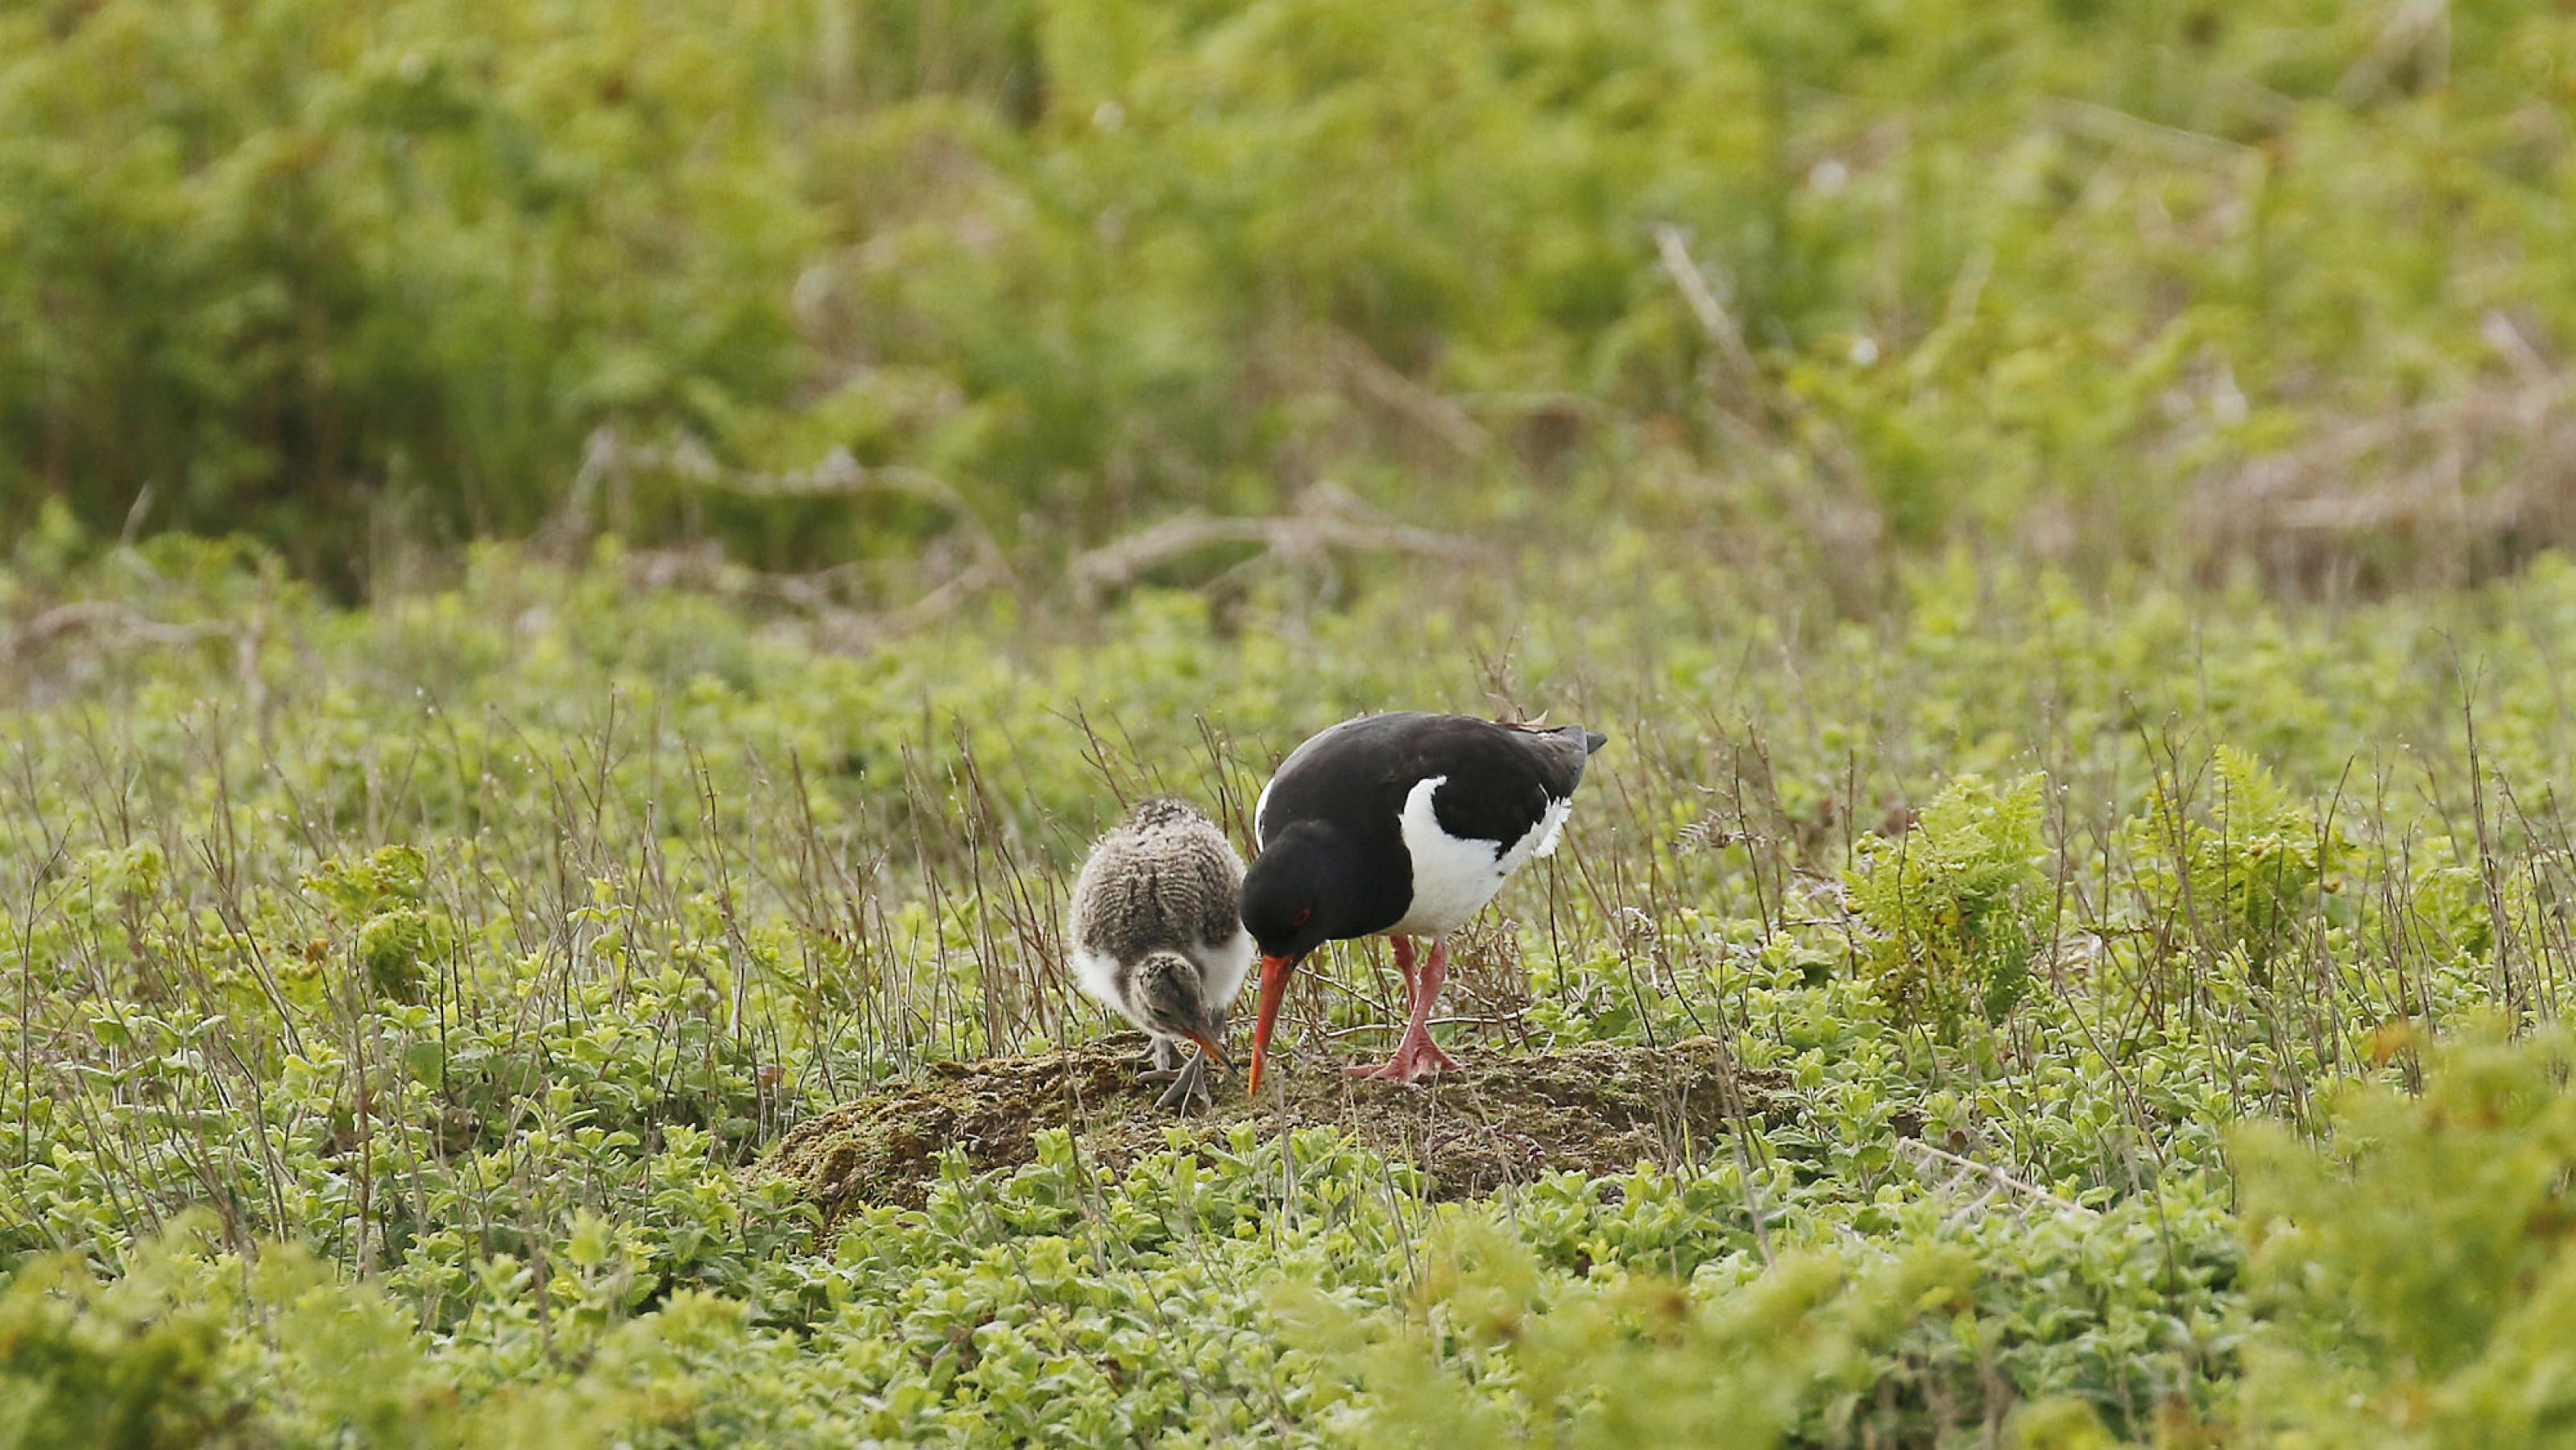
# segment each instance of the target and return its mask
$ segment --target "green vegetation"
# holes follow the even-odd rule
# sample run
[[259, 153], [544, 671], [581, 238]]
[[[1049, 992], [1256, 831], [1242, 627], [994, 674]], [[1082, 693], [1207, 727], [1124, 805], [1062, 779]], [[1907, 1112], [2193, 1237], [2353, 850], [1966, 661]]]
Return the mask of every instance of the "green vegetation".
[[[1664, 571], [1632, 598], [1609, 561], [1529, 561], [1524, 581], [1423, 569], [1319, 614], [1284, 580], [1219, 620], [1197, 596], [1146, 591], [1095, 620], [1034, 626], [1003, 609], [851, 655], [817, 650], [823, 625], [698, 593], [637, 589], [653, 562], [612, 549], [574, 570], [487, 548], [442, 587], [345, 611], [240, 549], [169, 540], [9, 576], [22, 622], [90, 608], [80, 634], [18, 631], [0, 912], [0, 1247], [17, 1267], [0, 1315], [0, 1381], [30, 1444], [111, 1413], [162, 1438], [492, 1440], [528, 1423], [608, 1441], [1286, 1437], [1335, 1443], [1536, 1432], [1571, 1443], [1732, 1427], [1749, 1442], [2338, 1442], [2358, 1415], [2405, 1414], [2427, 1444], [2547, 1443], [2567, 1393], [2551, 1347], [2571, 1163], [2556, 1005], [2576, 981], [2565, 824], [2550, 788], [2576, 753], [2576, 717], [2556, 707], [2576, 624], [2576, 569], [2552, 559], [2503, 584], [2326, 611], [2220, 608], [2144, 583], [2089, 604], [2051, 577], [1930, 568], [1871, 623], [1758, 607], [1728, 573]], [[1169, 787], [1240, 808], [1275, 755], [1317, 724], [1387, 701], [1550, 704], [1614, 732], [1571, 839], [1459, 954], [1464, 1051], [1717, 1039], [1763, 1104], [1681, 1158], [1604, 1175], [1549, 1174], [1463, 1201], [1327, 1126], [1282, 1136], [1255, 1119], [1109, 1172], [1072, 1136], [1041, 1131], [1026, 1167], [944, 1173], [919, 1208], [855, 1205], [833, 1225], [758, 1159], [791, 1121], [964, 1055], [1046, 1048], [1106, 1030], [1065, 979], [1056, 926], [1069, 867], [1124, 794]], [[1361, 1049], [1319, 1031], [1389, 1021], [1379, 964], [1347, 952], [1293, 1005], [1300, 1076]], [[1482, 627], [1520, 589], [1555, 606]]]
[[[366, 576], [388, 533], [525, 532], [571, 508], [640, 541], [711, 531], [773, 566], [845, 562], [948, 528], [956, 501], [1035, 557], [1175, 504], [1258, 510], [1320, 479], [1455, 519], [1566, 524], [1602, 502], [1760, 554], [1785, 547], [1847, 574], [1891, 547], [1978, 536], [2072, 560], [2250, 555], [2327, 582], [2483, 571], [2576, 536], [2557, 356], [2576, 334], [2575, 16], [2538, 1], [2467, 7], [1928, 0], [1855, 6], [1349, 3], [1149, 6], [1091, 0], [503, 3], [499, 0], [35, 0], [0, 16], [0, 525], [53, 496], [111, 534], [151, 489], [140, 523], [257, 531], [309, 570]], [[855, 503], [742, 470], [807, 470], [842, 454], [877, 469]], [[587, 437], [605, 426], [629, 446], [578, 488]]]
[[[32, 0], [0, 16], [0, 1445], [937, 1444], [2556, 1445], [2576, 1436], [2564, 1327], [2576, 1281], [2576, 846], [2563, 793], [2576, 778], [2576, 439], [2562, 354], [2576, 337], [2576, 11], [2539, 4], [1482, 5], [388, 0]], [[1290, 996], [1281, 1099], [1167, 1128], [1124, 1097], [1110, 1024], [1067, 979], [1062, 894], [1088, 839], [1141, 792], [1190, 794], [1236, 829], [1273, 761], [1322, 724], [1397, 705], [1573, 719], [1608, 731], [1565, 841], [1456, 942], [1445, 1038], [1491, 1072], [1421, 1095], [1318, 1083], [1391, 1030], [1383, 950], [1336, 948]]]
[[2042, 812], [2043, 775], [2032, 774], [2004, 793], [1972, 774], [1946, 785], [1910, 829], [1862, 838], [1854, 848], [1859, 867], [1850, 880], [1853, 911], [1871, 935], [1866, 961], [1899, 1016], [1932, 1024], [1953, 1037], [1962, 1017], [1973, 1010], [1995, 1023], [2007, 1016], [2029, 987], [2029, 969], [2048, 916]]

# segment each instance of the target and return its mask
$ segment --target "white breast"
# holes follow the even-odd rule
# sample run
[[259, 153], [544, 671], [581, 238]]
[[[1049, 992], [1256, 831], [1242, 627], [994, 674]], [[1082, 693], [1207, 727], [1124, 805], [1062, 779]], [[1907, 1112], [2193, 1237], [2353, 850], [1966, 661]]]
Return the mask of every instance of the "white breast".
[[1551, 853], [1571, 801], [1553, 801], [1537, 825], [1518, 841], [1507, 844], [1449, 836], [1439, 825], [1432, 799], [1446, 776], [1423, 779], [1409, 792], [1400, 818], [1401, 834], [1412, 864], [1412, 902], [1403, 920], [1387, 930], [1390, 935], [1444, 936], [1482, 909], [1498, 892], [1510, 875], [1534, 856]]
[[1091, 952], [1080, 944], [1078, 932], [1068, 929], [1067, 939], [1076, 982], [1083, 992], [1095, 1001], [1134, 1022], [1118, 992], [1119, 963], [1109, 954]]
[[1202, 968], [1205, 999], [1222, 1013], [1240, 994], [1255, 955], [1254, 942], [1247, 931], [1239, 930], [1229, 942], [1206, 944], [1192, 954]]
[[[1239, 996], [1256, 952], [1249, 933], [1239, 930], [1230, 941], [1188, 945], [1182, 949], [1201, 967], [1204, 998], [1222, 1014]], [[1122, 965], [1112, 956], [1082, 948], [1076, 935], [1069, 931], [1070, 954], [1076, 982], [1084, 993], [1141, 1029], [1153, 1030], [1133, 1016], [1117, 990]]]

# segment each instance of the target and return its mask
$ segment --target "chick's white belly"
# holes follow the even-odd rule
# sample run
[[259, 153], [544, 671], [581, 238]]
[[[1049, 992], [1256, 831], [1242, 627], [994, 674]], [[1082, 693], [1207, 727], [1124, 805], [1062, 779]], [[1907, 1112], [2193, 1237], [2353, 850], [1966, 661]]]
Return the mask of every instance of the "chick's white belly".
[[1141, 1029], [1152, 1031], [1131, 1012], [1118, 990], [1119, 964], [1114, 957], [1085, 949], [1076, 943], [1070, 953], [1077, 984], [1086, 995]]
[[1248, 931], [1240, 930], [1228, 942], [1207, 944], [1193, 954], [1202, 969], [1205, 999], [1219, 1013], [1224, 1012], [1239, 995], [1249, 973], [1255, 954], [1254, 943]]

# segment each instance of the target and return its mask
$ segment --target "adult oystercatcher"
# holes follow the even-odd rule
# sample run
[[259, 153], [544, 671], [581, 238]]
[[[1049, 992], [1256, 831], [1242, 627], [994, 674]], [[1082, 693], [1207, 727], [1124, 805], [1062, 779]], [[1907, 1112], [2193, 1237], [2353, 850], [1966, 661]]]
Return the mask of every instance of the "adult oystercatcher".
[[[1210, 1095], [1205, 1065], [1210, 1058], [1232, 1070], [1221, 1046], [1227, 1010], [1241, 990], [1252, 959], [1252, 941], [1239, 916], [1244, 865], [1222, 831], [1191, 805], [1174, 798], [1145, 800], [1094, 846], [1073, 887], [1068, 933], [1077, 982], [1089, 996], [1118, 1012], [1153, 1038], [1144, 1077], [1170, 1083], [1158, 1105], [1183, 1110]], [[1185, 1039], [1202, 1049], [1183, 1066], [1177, 1047]]]
[[[1255, 833], [1261, 849], [1243, 884], [1243, 920], [1262, 956], [1262, 980], [1249, 1086], [1258, 1089], [1280, 999], [1296, 965], [1326, 941], [1388, 934], [1409, 996], [1409, 1023], [1388, 1062], [1350, 1070], [1358, 1076], [1412, 1083], [1457, 1065], [1430, 1038], [1428, 1019], [1447, 972], [1444, 937], [1488, 903], [1512, 873], [1531, 858], [1551, 854], [1588, 759], [1608, 737], [1576, 725], [1550, 729], [1451, 715], [1399, 712], [1347, 720], [1308, 739], [1284, 760], [1255, 807]], [[1416, 971], [1412, 939], [1430, 937], [1428, 958]]]

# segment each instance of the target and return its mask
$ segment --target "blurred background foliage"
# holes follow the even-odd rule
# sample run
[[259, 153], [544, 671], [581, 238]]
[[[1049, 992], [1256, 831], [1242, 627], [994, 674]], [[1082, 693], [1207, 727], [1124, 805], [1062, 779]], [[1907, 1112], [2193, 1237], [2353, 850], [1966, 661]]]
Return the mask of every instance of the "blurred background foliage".
[[397, 541], [599, 525], [645, 542], [712, 538], [764, 569], [905, 554], [967, 512], [1016, 557], [1043, 561], [1174, 509], [1270, 512], [1326, 478], [1405, 516], [1494, 531], [1620, 512], [1688, 545], [1866, 573], [1894, 550], [1970, 537], [2083, 566], [2139, 558], [2204, 570], [2248, 559], [2293, 588], [2491, 572], [2576, 533], [2562, 349], [2576, 328], [2570, 158], [2576, 19], [2564, 6], [1915, 0], [1817, 8], [1728, 0], [1646, 6], [1300, 0], [1143, 6], [1111, 0], [611, 0], [38, 0], [0, 12], [0, 525], [59, 499], [91, 529], [250, 530], [342, 588], [363, 585]]

